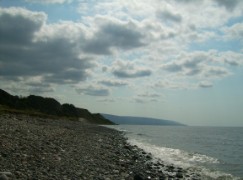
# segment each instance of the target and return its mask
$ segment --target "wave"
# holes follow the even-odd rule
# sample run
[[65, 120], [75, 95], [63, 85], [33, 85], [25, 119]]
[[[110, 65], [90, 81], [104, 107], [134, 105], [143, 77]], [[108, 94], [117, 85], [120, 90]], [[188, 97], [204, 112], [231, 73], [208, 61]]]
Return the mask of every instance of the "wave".
[[198, 173], [203, 177], [207, 179], [225, 179], [229, 180], [234, 179], [240, 179], [235, 177], [234, 177], [230, 174], [225, 173], [217, 171], [210, 170], [205, 167], [204, 165], [209, 164], [217, 164], [221, 162], [216, 158], [201, 154], [197, 153], [189, 153], [183, 150], [157, 146], [152, 144], [134, 139], [129, 139], [128, 142], [133, 145], [135, 145], [147, 152], [152, 154], [155, 160], [159, 160], [166, 164], [170, 165], [172, 164], [175, 166], [183, 168], [188, 170], [197, 172]]

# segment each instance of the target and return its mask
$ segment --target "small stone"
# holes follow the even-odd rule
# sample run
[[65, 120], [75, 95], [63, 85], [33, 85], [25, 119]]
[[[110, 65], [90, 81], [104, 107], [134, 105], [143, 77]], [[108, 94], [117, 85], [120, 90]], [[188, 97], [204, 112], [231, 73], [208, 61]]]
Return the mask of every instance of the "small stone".
[[152, 168], [154, 167], [150, 164], [146, 167], [150, 170], [154, 169]]
[[152, 159], [152, 157], [149, 153], [147, 156], [146, 154], [146, 159]]
[[131, 158], [135, 161], [139, 158], [137, 155], [135, 155]]
[[134, 176], [134, 180], [144, 180], [144, 179], [141, 174], [137, 174]]
[[162, 180], [168, 179], [167, 178], [167, 176], [163, 174], [161, 175], [160, 175], [159, 179]]
[[2, 151], [1, 156], [5, 158], [6, 156], [7, 158], [7, 154], [3, 152]]
[[0, 180], [8, 180], [9, 179], [5, 174], [1, 174], [0, 176]]
[[119, 170], [113, 170], [113, 173], [118, 174], [119, 172]]
[[12, 174], [11, 172], [0, 172], [0, 180], [8, 180], [10, 176], [11, 178]]
[[128, 178], [129, 176], [129, 174], [123, 173], [120, 175], [124, 178]]
[[177, 173], [176, 176], [178, 178], [183, 178], [183, 174], [181, 173]]

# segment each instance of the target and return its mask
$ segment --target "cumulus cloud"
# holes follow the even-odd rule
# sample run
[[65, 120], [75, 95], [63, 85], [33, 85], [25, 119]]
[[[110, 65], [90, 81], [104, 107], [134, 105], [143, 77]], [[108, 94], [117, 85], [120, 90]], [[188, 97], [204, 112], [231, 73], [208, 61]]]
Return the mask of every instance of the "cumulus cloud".
[[241, 63], [236, 60], [229, 59], [225, 59], [225, 63], [230, 65], [233, 66], [239, 66], [240, 64]]
[[113, 74], [118, 77], [121, 78], [135, 78], [147, 76], [149, 76], [153, 73], [149, 70], [143, 69], [132, 71], [128, 70], [130, 71], [119, 69], [115, 70], [114, 70]]
[[112, 72], [116, 77], [123, 78], [136, 78], [149, 76], [153, 73], [152, 72], [150, 69], [143, 67], [137, 66], [133, 63], [120, 61], [116, 61], [113, 65]]
[[161, 95], [157, 93], [153, 93], [146, 92], [138, 94], [138, 97], [151, 98], [157, 98], [161, 96]]
[[106, 88], [99, 86], [89, 85], [91, 86], [89, 86], [82, 88], [76, 88], [76, 91], [77, 93], [91, 96], [109, 96], [110, 92], [110, 90]]
[[145, 45], [143, 42], [143, 36], [139, 30], [135, 30], [137, 29], [136, 25], [131, 23], [108, 22], [100, 26], [98, 31], [94, 33], [93, 37], [87, 40], [86, 44], [84, 46], [84, 51], [89, 53], [105, 55], [110, 54], [112, 53], [112, 49], [115, 48], [125, 50], [129, 50], [131, 49], [140, 47]]
[[164, 11], [157, 11], [156, 15], [157, 15], [158, 18], [164, 21], [169, 21], [177, 23], [180, 23], [182, 20], [182, 16], [179, 14], [171, 12], [167, 10], [162, 10]]
[[[76, 83], [85, 80], [89, 74], [88, 70], [95, 66], [88, 58], [80, 58], [80, 53], [77, 44], [71, 41], [72, 37], [58, 36], [58, 34], [63, 34], [58, 30], [62, 31], [62, 28], [52, 28], [46, 24], [46, 15], [42, 12], [34, 12], [21, 8], [12, 8], [4, 9], [0, 8], [0, 21], [2, 22], [0, 28], [0, 38], [1, 42], [0, 51], [1, 56], [0, 59], [1, 66], [0, 67], [0, 76], [10, 79], [13, 79], [17, 77], [23, 77], [42, 76], [44, 82], [49, 83], [61, 84], [64, 83]], [[45, 31], [45, 36], [41, 36], [42, 31]], [[73, 34], [73, 32], [69, 30], [69, 34]], [[77, 27], [75, 30], [80, 31]], [[81, 30], [79, 34], [82, 34]]]
[[116, 101], [115, 99], [111, 98], [104, 98], [96, 100], [99, 102], [106, 103], [112, 103]]
[[241, 63], [240, 57], [242, 56], [238, 53], [233, 52], [229, 52], [219, 53], [215, 51], [210, 51], [208, 52], [203, 52], [183, 53], [183, 54], [179, 56], [173, 61], [162, 65], [162, 69], [172, 73], [179, 73], [178, 77], [179, 76], [195, 76], [200, 77], [221, 78], [227, 76], [231, 74], [229, 70], [225, 67], [221, 67], [223, 66], [220, 64], [226, 63], [233, 66], [237, 66]]
[[19, 77], [14, 80], [18, 82], [17, 83], [0, 77], [1, 83], [1, 88], [6, 90], [10, 92], [11, 93], [24, 95], [28, 95], [28, 93], [33, 94], [42, 94], [51, 93], [55, 91], [55, 86], [48, 83], [43, 82], [41, 77], [30, 77], [32, 78], [20, 77]]
[[200, 1], [204, 1], [202, 0], [174, 0], [180, 3], [194, 3]]
[[181, 89], [193, 89], [194, 87], [194, 86], [188, 83], [186, 83], [181, 80], [179, 82], [178, 78], [177, 80], [173, 79], [170, 79], [166, 80], [161, 80], [157, 82], [155, 82], [152, 86], [152, 88], [157, 89], [157, 88], [162, 89], [174, 89], [172, 90]]
[[228, 51], [220, 53], [220, 58], [221, 56], [220, 60], [222, 60], [219, 62], [223, 62], [222, 61], [226, 64], [233, 66], [241, 66], [243, 63], [243, 55], [242, 53], [238, 53], [230, 51]]
[[237, 40], [243, 41], [243, 23], [237, 23], [230, 27], [227, 27], [223, 28], [223, 32], [226, 34], [226, 38]]
[[215, 77], [217, 78], [226, 76], [230, 74], [229, 70], [225, 69], [227, 68], [222, 67], [218, 67], [210, 66], [211, 67], [207, 67], [206, 71], [204, 72], [206, 77]]
[[183, 67], [182, 65], [176, 62], [170, 62], [168, 63], [163, 65], [162, 68], [170, 72], [178, 72], [182, 71]]
[[105, 85], [105, 86], [116, 87], [126, 86], [128, 83], [124, 81], [116, 80], [101, 80], [103, 81], [99, 81], [99, 83]]
[[[39, 83], [47, 84], [41, 91], [51, 92], [55, 85], [66, 84], [72, 85], [82, 83], [85, 88], [79, 88], [77, 92], [85, 94], [107, 96], [111, 92], [106, 88], [125, 86], [130, 83], [137, 87], [146, 84], [147, 80], [153, 82], [158, 80], [157, 87], [175, 89], [191, 88], [207, 86], [207, 82], [213, 82], [217, 79], [221, 79], [233, 73], [234, 67], [243, 65], [241, 53], [216, 51], [190, 51], [198, 48], [197, 43], [213, 42], [218, 37], [227, 44], [227, 40], [234, 41], [242, 40], [242, 23], [235, 23], [242, 14], [240, 7], [240, 1], [216, 0], [164, 0], [160, 1], [156, 0], [147, 1], [130, 1], [119, 0], [115, 1], [78, 1], [87, 7], [78, 22], [65, 21], [49, 22], [47, 14], [28, 10], [21, 8], [0, 8], [0, 76], [1, 80], [17, 82], [22, 81], [31, 89], [35, 85], [27, 84], [29, 77], [40, 77]], [[57, 4], [72, 2], [68, 0], [47, 0], [43, 1], [31, 0], [25, 0], [34, 3]], [[95, 87], [85, 86], [85, 80], [97, 77]], [[106, 79], [110, 73], [115, 76], [111, 79]], [[145, 94], [140, 94], [139, 98], [145, 98]], [[196, 46], [190, 47], [192, 41]], [[226, 38], [221, 38], [223, 33]], [[221, 35], [217, 29], [221, 29]], [[229, 28], [227, 23], [232, 24]]]
[[203, 67], [202, 64], [203, 63], [207, 62], [208, 58], [206, 54], [203, 52], [197, 52], [195, 53], [183, 54], [173, 61], [162, 65], [162, 69], [163, 69], [170, 72], [184, 72], [185, 75], [189, 75], [190, 76], [199, 74], [202, 70]]
[[204, 88], [209, 88], [213, 87], [213, 84], [211, 82], [205, 81], [203, 81], [199, 83], [199, 87]]
[[18, 45], [22, 45], [22, 46], [30, 44], [34, 36], [35, 32], [39, 30], [43, 25], [47, 17], [45, 13], [39, 12], [34, 12], [24, 9], [20, 8], [16, 8], [12, 7], [14, 8], [3, 9], [5, 8], [0, 8], [0, 18], [1, 22], [0, 33], [1, 34], [0, 39], [1, 43], [4, 43], [6, 49], [9, 48], [14, 47]]
[[[232, 18], [235, 17], [240, 16], [241, 13], [240, 6], [237, 6], [240, 1], [236, 0], [237, 1], [227, 0], [197, 0], [193, 1], [189, 0], [176, 0], [176, 4], [168, 3], [169, 5], [168, 6], [173, 10], [175, 10], [171, 12], [176, 12], [179, 14], [183, 14], [183, 27], [185, 24], [188, 28], [192, 23], [196, 29], [197, 33], [199, 34], [207, 32], [210, 32], [210, 29], [203, 29], [206, 28], [216, 28], [222, 26], [226, 23]], [[219, 6], [226, 7], [226, 9], [221, 7]]]
[[241, 1], [242, 0], [214, 0], [221, 6], [223, 6], [228, 10], [232, 11]]
[[158, 99], [153, 98], [147, 99], [146, 99], [139, 97], [133, 97], [131, 100], [132, 103], [144, 104], [154, 102], [158, 102]]
[[[233, 74], [234, 74], [234, 66], [241, 66], [243, 61], [242, 60], [243, 54], [231, 51], [220, 52], [213, 50], [205, 52], [201, 51], [197, 51], [189, 53], [188, 52], [184, 52], [179, 55], [173, 59], [161, 65], [164, 80], [157, 83], [152, 87], [158, 88], [181, 89], [187, 88], [188, 89], [194, 89], [200, 87], [204, 88], [208, 87], [212, 87], [213, 83], [209, 83], [216, 80], [222, 79]], [[229, 68], [230, 65], [233, 68]], [[198, 84], [195, 82], [201, 82]]]

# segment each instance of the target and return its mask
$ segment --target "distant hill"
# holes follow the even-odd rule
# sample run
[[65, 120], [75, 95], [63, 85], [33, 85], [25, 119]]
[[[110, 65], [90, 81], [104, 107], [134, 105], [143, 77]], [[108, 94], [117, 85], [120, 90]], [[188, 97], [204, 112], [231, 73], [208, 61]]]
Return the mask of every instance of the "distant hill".
[[157, 119], [153, 118], [139, 117], [123, 116], [119, 116], [107, 114], [102, 114], [104, 117], [117, 124], [137, 125], [154, 125], [171, 126], [185, 126], [185, 125], [174, 121], [168, 120]]
[[71, 104], [61, 104], [56, 100], [54, 98], [44, 97], [32, 95], [26, 97], [22, 97], [14, 96], [5, 91], [1, 89], [0, 90], [0, 105], [2, 105], [11, 109], [15, 109], [23, 111], [26, 113], [37, 112], [42, 113], [48, 115], [66, 117], [68, 117], [76, 119], [82, 118], [87, 120], [88, 122], [96, 124], [114, 124], [114, 123], [105, 118], [100, 114], [94, 114], [90, 113], [87, 109], [78, 108]]

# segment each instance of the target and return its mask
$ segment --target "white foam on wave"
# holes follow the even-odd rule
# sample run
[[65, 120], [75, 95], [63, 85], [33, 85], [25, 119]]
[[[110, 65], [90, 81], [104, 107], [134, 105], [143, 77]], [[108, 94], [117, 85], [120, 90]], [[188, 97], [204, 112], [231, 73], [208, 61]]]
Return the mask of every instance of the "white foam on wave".
[[143, 149], [147, 152], [152, 154], [155, 158], [159, 159], [169, 164], [172, 164], [184, 167], [190, 167], [193, 165], [200, 163], [219, 163], [219, 161], [215, 158], [200, 154], [196, 153], [189, 153], [179, 149], [175, 149], [166, 147], [161, 147], [133, 139], [130, 139], [129, 142], [130, 144], [135, 145]]
[[225, 173], [218, 171], [211, 171], [205, 168], [202, 168], [200, 172], [201, 172], [200, 174], [202, 175], [202, 179], [215, 180], [239, 180], [242, 178], [231, 176], [233, 175]]
[[203, 166], [204, 163], [211, 164], [215, 164], [220, 163], [218, 159], [208, 156], [197, 153], [189, 153], [183, 150], [170, 148], [153, 145], [146, 142], [141, 141], [134, 139], [129, 139], [128, 141], [131, 145], [135, 145], [142, 149], [146, 152], [152, 154], [155, 159], [158, 159], [162, 161], [166, 164], [172, 164], [178, 167], [181, 167], [187, 169], [193, 169], [198, 173], [200, 174], [207, 179], [228, 179], [226, 180], [239, 179], [237, 178], [232, 176], [232, 175], [217, 171], [212, 171], [204, 167]]

